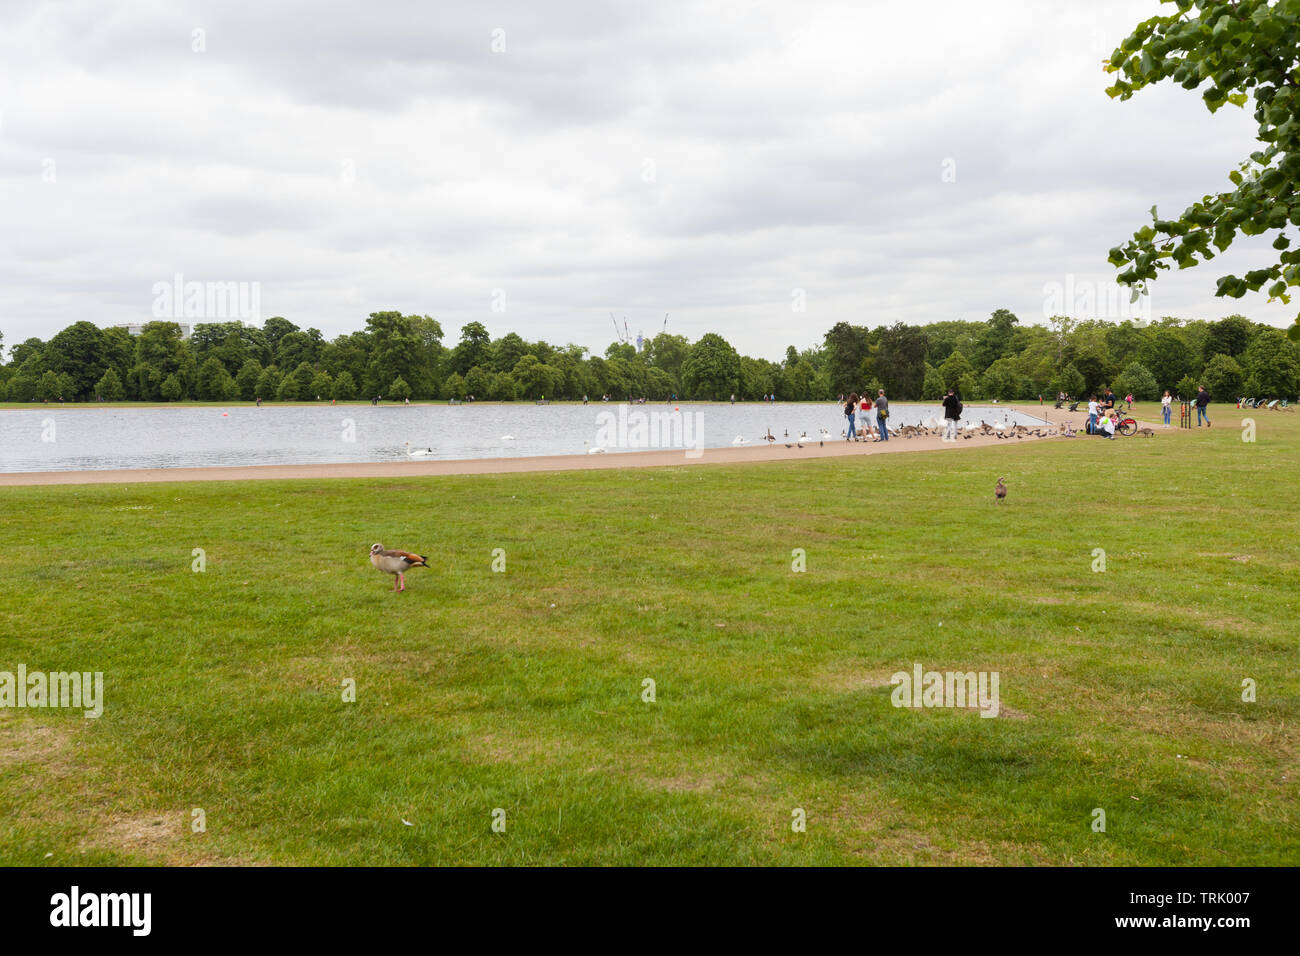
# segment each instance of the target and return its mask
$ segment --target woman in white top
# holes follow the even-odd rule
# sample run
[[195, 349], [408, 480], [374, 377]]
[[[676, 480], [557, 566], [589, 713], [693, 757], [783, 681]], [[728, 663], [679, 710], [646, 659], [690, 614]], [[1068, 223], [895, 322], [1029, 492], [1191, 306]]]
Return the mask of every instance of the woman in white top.
[[1168, 390], [1166, 390], [1163, 395], [1161, 400], [1162, 408], [1163, 422], [1165, 426], [1171, 425], [1171, 403], [1172, 399]]

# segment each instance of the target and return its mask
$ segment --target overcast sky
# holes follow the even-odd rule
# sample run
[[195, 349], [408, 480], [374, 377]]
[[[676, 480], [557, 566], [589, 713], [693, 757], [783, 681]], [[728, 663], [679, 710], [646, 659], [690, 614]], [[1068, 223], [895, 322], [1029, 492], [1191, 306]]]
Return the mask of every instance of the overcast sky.
[[[1154, 202], [1168, 215], [1227, 183], [1226, 172], [1255, 148], [1250, 114], [1230, 107], [1211, 117], [1196, 95], [1172, 87], [1146, 91], [1125, 104], [1107, 99], [1101, 61], [1138, 21], [1163, 9], [1155, 0], [888, 2], [398, 2], [331, 4], [279, 0], [3, 2], [0, 8], [0, 325], [7, 346], [85, 318], [102, 325], [153, 318], [155, 284], [174, 280], [256, 282], [260, 320], [278, 314], [332, 336], [362, 327], [367, 312], [392, 309], [438, 317], [453, 345], [463, 322], [600, 351], [613, 339], [610, 311], [635, 334], [668, 329], [694, 339], [715, 330], [746, 353], [778, 359], [787, 345], [813, 346], [831, 325], [981, 319], [1000, 306], [1041, 323], [1055, 287], [1110, 318], [1121, 308], [1106, 253], [1144, 223]], [[1146, 307], [1154, 317], [1217, 318], [1237, 311], [1278, 326], [1292, 322], [1294, 307], [1213, 298], [1215, 277], [1266, 256], [1267, 239], [1193, 270], [1161, 276]]]

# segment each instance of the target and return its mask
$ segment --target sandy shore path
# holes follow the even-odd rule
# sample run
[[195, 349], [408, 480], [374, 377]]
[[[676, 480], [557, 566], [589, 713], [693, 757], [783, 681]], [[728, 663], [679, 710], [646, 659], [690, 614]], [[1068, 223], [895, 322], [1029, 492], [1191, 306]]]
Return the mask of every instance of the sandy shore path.
[[[774, 462], [849, 456], [866, 457], [912, 451], [960, 449], [1054, 439], [1031, 438], [1015, 441], [984, 437], [958, 440], [955, 444], [944, 443], [937, 435], [912, 438], [893, 437], [889, 442], [851, 443], [841, 439], [829, 440], [822, 447], [815, 441], [787, 449], [781, 440], [776, 444], [712, 449], [690, 454], [681, 450], [659, 450], [616, 453], [462, 460], [412, 460], [406, 461], [186, 468], [0, 473], [0, 486], [270, 480], [337, 478], [403, 478], [413, 476], [572, 471], [576, 470]], [[1050, 421], [1054, 426], [1067, 421], [1080, 428], [1087, 415], [1033, 405], [1005, 407]]]

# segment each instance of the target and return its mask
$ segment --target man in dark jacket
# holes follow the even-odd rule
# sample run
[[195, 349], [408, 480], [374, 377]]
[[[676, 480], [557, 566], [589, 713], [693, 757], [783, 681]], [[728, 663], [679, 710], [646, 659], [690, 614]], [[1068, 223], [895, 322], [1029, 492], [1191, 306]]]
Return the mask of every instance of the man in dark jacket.
[[945, 429], [943, 441], [948, 442], [957, 441], [957, 427], [962, 409], [962, 405], [955, 394], [955, 390], [949, 389], [942, 403], [945, 411]]
[[1197, 427], [1200, 427], [1203, 417], [1206, 427], [1210, 427], [1210, 420], [1208, 414], [1208, 406], [1210, 399], [1210, 395], [1203, 386], [1198, 386], [1198, 390], [1195, 399], [1195, 403], [1197, 410]]

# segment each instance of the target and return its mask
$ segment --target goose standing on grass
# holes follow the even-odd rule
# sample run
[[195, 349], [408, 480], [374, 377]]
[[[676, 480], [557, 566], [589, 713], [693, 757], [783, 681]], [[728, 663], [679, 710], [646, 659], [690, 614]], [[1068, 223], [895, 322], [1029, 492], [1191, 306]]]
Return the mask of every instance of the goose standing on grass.
[[995, 487], [995, 498], [996, 502], [1000, 503], [1005, 500], [1007, 492], [1004, 482], [1005, 482], [1005, 477], [999, 477], [999, 478]]
[[420, 449], [411, 447], [411, 443], [409, 440], [405, 442], [408, 456], [412, 458], [418, 458], [427, 457], [434, 454], [434, 450], [431, 448]]
[[394, 591], [405, 591], [404, 576], [405, 571], [414, 567], [428, 567], [425, 557], [414, 553], [400, 550], [385, 550], [381, 543], [375, 543], [370, 550], [370, 559], [373, 566], [381, 572], [394, 575]]

